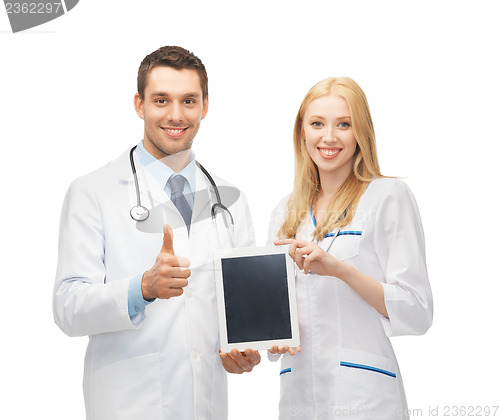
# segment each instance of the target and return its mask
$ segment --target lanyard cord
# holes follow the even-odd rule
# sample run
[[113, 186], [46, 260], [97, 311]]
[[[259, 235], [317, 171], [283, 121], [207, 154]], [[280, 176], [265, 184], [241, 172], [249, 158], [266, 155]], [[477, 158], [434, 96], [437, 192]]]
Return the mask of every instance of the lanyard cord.
[[[339, 234], [340, 233], [340, 229], [339, 227], [333, 236], [331, 241], [328, 247], [325, 251], [328, 253], [335, 240]], [[317, 226], [316, 220], [313, 214], [312, 209], [312, 205], [310, 208], [310, 213], [313, 223], [315, 229]], [[329, 236], [325, 235], [325, 239], [326, 238]]]

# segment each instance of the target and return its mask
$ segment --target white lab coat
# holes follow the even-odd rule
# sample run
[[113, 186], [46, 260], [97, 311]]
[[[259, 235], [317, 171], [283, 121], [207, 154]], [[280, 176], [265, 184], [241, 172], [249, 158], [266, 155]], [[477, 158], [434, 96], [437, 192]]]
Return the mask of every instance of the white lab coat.
[[[196, 167], [196, 190], [190, 237], [180, 214], [163, 190], [135, 160], [141, 188], [142, 203], [152, 208], [150, 218], [140, 223], [131, 219], [129, 211], [137, 203], [128, 150], [115, 161], [73, 182], [68, 191], [62, 211], [60, 230], [59, 257], [53, 300], [55, 322], [69, 336], [90, 336], [85, 362], [84, 391], [87, 419], [98, 420], [174, 419], [179, 420], [218, 420], [227, 418], [227, 379], [218, 354], [219, 343], [212, 252], [218, 245], [210, 213], [211, 205], [215, 198], [207, 191], [208, 181]], [[131, 320], [128, 313], [128, 285], [133, 277], [140, 276], [153, 265], [162, 245], [162, 223], [169, 223], [173, 228], [175, 254], [190, 258], [192, 274], [182, 296], [164, 300], [158, 299]], [[236, 246], [254, 246], [254, 234], [246, 199], [242, 193], [234, 203], [236, 189], [217, 177], [213, 176], [221, 192], [222, 202], [228, 206], [234, 218]], [[228, 236], [221, 238], [223, 246], [227, 246]]]
[[[432, 297], [426, 268], [423, 232], [416, 203], [407, 185], [397, 179], [377, 179], [371, 182], [360, 201], [353, 221], [341, 231], [363, 234], [348, 234], [337, 237], [329, 251], [336, 258], [347, 263], [381, 283], [384, 290], [389, 319], [381, 315], [341, 280], [333, 277], [298, 272], [296, 280], [302, 351], [294, 356], [285, 355], [282, 359], [281, 382], [280, 419], [347, 419], [360, 418], [392, 420], [406, 418], [407, 405], [398, 364], [388, 337], [407, 334], [424, 334], [432, 322]], [[272, 214], [269, 241], [274, 240], [284, 219], [287, 202], [286, 196]], [[312, 240], [313, 223], [310, 217], [301, 226], [297, 234], [297, 239]], [[326, 238], [318, 244], [325, 250], [330, 244], [332, 238]], [[278, 359], [270, 355], [271, 360]]]

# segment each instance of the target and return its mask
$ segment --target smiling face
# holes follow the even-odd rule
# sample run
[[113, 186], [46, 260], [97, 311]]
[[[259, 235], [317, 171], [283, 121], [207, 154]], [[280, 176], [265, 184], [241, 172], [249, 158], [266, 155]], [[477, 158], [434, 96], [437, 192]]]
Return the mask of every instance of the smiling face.
[[208, 98], [203, 99], [202, 90], [198, 73], [194, 70], [188, 69], [177, 70], [171, 67], [159, 66], [152, 69], [148, 76], [143, 99], [137, 93], [134, 98], [134, 102], [137, 114], [144, 120], [144, 148], [158, 160], [190, 149], [201, 124], [201, 120], [205, 118], [208, 110]]
[[304, 114], [303, 123], [303, 130], [307, 151], [317, 167], [322, 185], [326, 180], [334, 178], [336, 183], [343, 183], [353, 171], [353, 161], [357, 146], [352, 127], [351, 117], [346, 101], [338, 95], [331, 94], [322, 96], [310, 103]]

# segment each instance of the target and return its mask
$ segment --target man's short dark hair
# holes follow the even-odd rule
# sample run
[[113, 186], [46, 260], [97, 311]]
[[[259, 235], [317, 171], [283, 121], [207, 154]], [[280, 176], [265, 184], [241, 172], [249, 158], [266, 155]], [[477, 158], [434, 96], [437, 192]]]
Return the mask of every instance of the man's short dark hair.
[[138, 92], [141, 98], [144, 99], [144, 93], [147, 81], [147, 77], [153, 68], [161, 66], [167, 67], [171, 67], [178, 70], [187, 69], [196, 70], [199, 76], [204, 101], [208, 96], [208, 79], [205, 67], [200, 59], [191, 52], [179, 46], [164, 46], [153, 52], [144, 58], [139, 68], [137, 82]]

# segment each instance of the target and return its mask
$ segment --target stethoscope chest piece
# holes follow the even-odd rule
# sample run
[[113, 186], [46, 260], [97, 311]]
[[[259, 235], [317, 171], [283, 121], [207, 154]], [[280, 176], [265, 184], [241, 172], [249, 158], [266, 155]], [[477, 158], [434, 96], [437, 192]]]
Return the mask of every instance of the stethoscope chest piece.
[[131, 218], [137, 221], [142, 221], [146, 220], [149, 216], [149, 210], [145, 207], [140, 205], [136, 205], [138, 206], [134, 206], [130, 211]]

